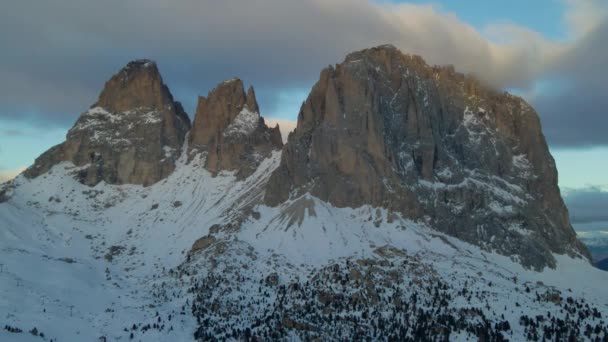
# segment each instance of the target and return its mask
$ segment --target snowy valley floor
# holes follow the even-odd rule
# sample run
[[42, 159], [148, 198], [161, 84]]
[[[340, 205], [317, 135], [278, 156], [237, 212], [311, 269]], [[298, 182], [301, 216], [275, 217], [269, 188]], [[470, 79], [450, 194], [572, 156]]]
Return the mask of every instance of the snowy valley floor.
[[[20, 334], [1, 328], [0, 341], [91, 341], [105, 335], [110, 340], [174, 341], [217, 338], [221, 340], [247, 338], [301, 340], [375, 339], [380, 340], [429, 337], [465, 340], [487, 335], [488, 340], [562, 338], [577, 330], [581, 339], [606, 339], [608, 312], [608, 272], [597, 270], [582, 260], [557, 255], [558, 269], [539, 272], [527, 270], [509, 258], [485, 251], [379, 208], [336, 208], [307, 195], [274, 208], [256, 204], [269, 174], [278, 164], [281, 156], [277, 152], [244, 181], [238, 181], [228, 172], [212, 178], [197, 159], [188, 164], [182, 159], [172, 176], [150, 187], [98, 185], [90, 189], [69, 177], [74, 168], [66, 163], [54, 167], [50, 173], [30, 181], [20, 176], [10, 185], [9, 200], [0, 205], [0, 325], [23, 330]], [[35, 327], [44, 337], [28, 332]]]

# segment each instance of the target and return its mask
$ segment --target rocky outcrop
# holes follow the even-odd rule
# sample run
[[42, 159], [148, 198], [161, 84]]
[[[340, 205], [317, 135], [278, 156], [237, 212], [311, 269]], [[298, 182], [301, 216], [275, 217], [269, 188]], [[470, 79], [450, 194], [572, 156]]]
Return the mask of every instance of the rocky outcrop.
[[127, 183], [149, 185], [166, 177], [173, 171], [183, 143], [190, 126], [190, 121], [179, 102], [175, 101], [163, 81], [155, 63], [149, 60], [136, 60], [129, 63], [107, 82], [96, 103], [87, 111], [83, 113], [67, 134], [66, 141], [52, 148], [36, 159], [35, 164], [25, 171], [26, 176], [32, 178], [47, 172], [53, 165], [63, 161], [69, 161], [78, 166], [78, 177], [83, 184], [94, 185], [102, 181], [113, 184]]
[[199, 97], [198, 104], [189, 141], [189, 148], [191, 157], [198, 152], [206, 153], [205, 166], [213, 175], [223, 170], [236, 171], [237, 177], [243, 178], [253, 173], [261, 161], [270, 155], [273, 150], [279, 150], [282, 146], [281, 136], [278, 125], [274, 128], [268, 128], [260, 114], [254, 91], [251, 86], [245, 94], [242, 81], [238, 79], [231, 79], [222, 83], [210, 92], [207, 97]]
[[283, 150], [281, 164], [269, 180], [265, 197], [266, 204], [275, 206], [294, 196], [308, 192], [339, 207], [356, 207], [367, 204], [387, 208], [486, 249], [508, 255], [533, 268], [556, 265], [552, 253], [588, 254], [578, 241], [569, 221], [567, 211], [559, 192], [555, 162], [549, 153], [536, 112], [520, 98], [486, 87], [472, 77], [456, 73], [452, 67], [431, 67], [418, 56], [405, 55], [392, 46], [382, 46], [349, 54], [343, 63], [324, 69], [300, 111], [296, 130], [291, 134]]

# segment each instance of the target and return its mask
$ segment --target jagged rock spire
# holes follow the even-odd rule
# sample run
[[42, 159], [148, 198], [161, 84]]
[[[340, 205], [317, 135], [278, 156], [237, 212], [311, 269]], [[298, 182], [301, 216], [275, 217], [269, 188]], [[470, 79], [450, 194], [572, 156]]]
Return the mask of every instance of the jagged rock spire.
[[113, 112], [122, 112], [140, 107], [161, 109], [171, 101], [169, 92], [167, 88], [163, 83], [159, 72], [155, 62], [144, 59], [130, 62], [109, 80], [108, 80], [99, 96], [99, 100], [92, 107], [101, 107]]
[[243, 83], [240, 79], [236, 78], [221, 83], [209, 93], [207, 97], [200, 96], [190, 136], [189, 146], [192, 153], [206, 152], [205, 167], [213, 173], [223, 170], [237, 171], [238, 177], [245, 177], [252, 173], [263, 158], [267, 157], [272, 150], [278, 150], [283, 146], [279, 129], [268, 128], [259, 113], [259, 109], [253, 87], [249, 87], [246, 94], [244, 90]]
[[248, 88], [246, 100], [246, 105], [249, 110], [253, 112], [258, 112], [259, 114], [259, 107], [256, 98], [253, 86], [251, 86]]
[[191, 147], [196, 146], [208, 145], [213, 143], [217, 143], [221, 137], [222, 133], [234, 119], [243, 109], [247, 102], [247, 98], [243, 88], [243, 84], [240, 79], [234, 78], [221, 83], [209, 93], [207, 97], [199, 96], [199, 99], [192, 127], [192, 131], [190, 137], [190, 143]]

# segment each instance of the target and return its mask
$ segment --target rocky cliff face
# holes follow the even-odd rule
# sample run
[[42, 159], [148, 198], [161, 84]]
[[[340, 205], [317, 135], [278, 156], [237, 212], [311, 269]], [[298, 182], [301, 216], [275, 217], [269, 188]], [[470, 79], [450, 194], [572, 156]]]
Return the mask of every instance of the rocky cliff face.
[[233, 78], [222, 83], [210, 92], [207, 97], [200, 97], [197, 108], [189, 141], [190, 155], [203, 151], [206, 155], [205, 167], [214, 174], [222, 170], [237, 170], [237, 176], [241, 179], [253, 173], [261, 161], [270, 155], [270, 151], [282, 148], [282, 141], [278, 125], [274, 128], [268, 128], [260, 114], [254, 91], [251, 86], [245, 94], [242, 80]]
[[392, 46], [382, 46], [349, 54], [343, 63], [324, 69], [300, 111], [297, 126], [283, 149], [281, 164], [269, 181], [265, 197], [266, 203], [275, 206], [290, 198], [308, 192], [339, 207], [356, 207], [367, 204], [386, 208], [425, 222], [437, 229], [484, 248], [519, 259], [524, 265], [536, 268], [556, 265], [552, 253], [588, 253], [575, 236], [557, 185], [557, 174], [554, 161], [549, 152], [535, 111], [520, 98], [484, 86], [473, 78], [457, 73], [450, 67], [430, 67], [418, 56], [405, 55]]
[[78, 167], [78, 177], [84, 184], [94, 185], [102, 181], [112, 184], [128, 183], [149, 185], [158, 181], [169, 175], [175, 167], [174, 163], [178, 156], [187, 132], [190, 127], [190, 121], [179, 102], [174, 101], [172, 95], [162, 80], [156, 64], [149, 60], [137, 60], [129, 63], [107, 82], [96, 103], [87, 111], [83, 113], [67, 134], [66, 141], [52, 148], [36, 159], [35, 164], [24, 172], [26, 176], [32, 178], [47, 172], [52, 166], [62, 161], [70, 161]]
[[[431, 67], [418, 56], [405, 55], [392, 46], [382, 46], [349, 54], [343, 63], [324, 69], [299, 114], [297, 128], [283, 148], [280, 166], [273, 172], [264, 191], [266, 204], [276, 206], [295, 196], [309, 193], [338, 207], [382, 207], [479, 246], [509, 256], [533, 268], [556, 265], [552, 253], [589, 254], [575, 236], [557, 185], [557, 172], [543, 136], [538, 117], [532, 108], [520, 98], [486, 87], [473, 78], [457, 73], [450, 67]], [[107, 82], [97, 102], [81, 116], [69, 132], [65, 142], [46, 151], [24, 174], [31, 178], [43, 174], [60, 161], [70, 161], [77, 166], [75, 172], [82, 183], [92, 186], [102, 181], [112, 184], [132, 183], [148, 185], [167, 177], [173, 170], [190, 126], [189, 119], [164, 84], [155, 63], [148, 60], [138, 60], [130, 63]], [[198, 154], [204, 156], [205, 168], [215, 175], [222, 170], [235, 171], [240, 181], [252, 174], [263, 160], [283, 146], [279, 129], [267, 127], [260, 114], [253, 87], [246, 92], [240, 79], [222, 82], [205, 97], [200, 97], [188, 142], [188, 154], [191, 159]]]

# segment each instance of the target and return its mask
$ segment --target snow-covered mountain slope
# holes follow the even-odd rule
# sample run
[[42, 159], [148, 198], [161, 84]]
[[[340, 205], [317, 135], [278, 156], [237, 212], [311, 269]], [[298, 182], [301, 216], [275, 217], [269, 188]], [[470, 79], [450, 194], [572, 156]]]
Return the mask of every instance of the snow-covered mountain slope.
[[[0, 206], [0, 263], [2, 267], [0, 286], [0, 312], [5, 324], [29, 330], [35, 326], [48, 337], [65, 341], [88, 340], [104, 335], [113, 340], [129, 334], [133, 324], [143, 322], [158, 323], [164, 327], [162, 332], [148, 332], [146, 337], [161, 341], [171, 338], [178, 340], [191, 339], [195, 323], [190, 315], [180, 315], [182, 300], [157, 301], [152, 292], [153, 287], [165, 281], [171, 269], [182, 263], [193, 242], [207, 232], [210, 225], [221, 220], [238, 199], [255, 198], [259, 183], [278, 162], [279, 155], [277, 151], [273, 157], [265, 160], [256, 173], [243, 182], [235, 182], [232, 174], [221, 174], [213, 178], [201, 167], [198, 158], [186, 166], [182, 164], [168, 179], [151, 187], [132, 185], [108, 185], [103, 182], [94, 187], [83, 186], [70, 176], [78, 169], [67, 163], [58, 164], [48, 173], [31, 181], [21, 176], [5, 186], [11, 187], [11, 198]], [[1, 330], [0, 340], [17, 339], [17, 335]], [[176, 286], [173, 291], [183, 294], [183, 290]], [[162, 313], [159, 321], [155, 312]], [[123, 331], [128, 326], [129, 333]]]
[[[171, 176], [151, 186], [98, 184], [90, 188], [72, 179], [77, 169], [69, 163], [56, 164], [49, 173], [30, 180], [22, 176], [4, 185], [4, 202], [0, 204], [0, 323], [11, 329], [0, 330], [0, 341], [38, 341], [42, 338], [27, 332], [35, 328], [44, 334], [44, 340], [69, 341], [89, 341], [104, 336], [109, 340], [136, 340], [155, 341], [204, 339], [241, 339], [255, 336], [261, 340], [362, 339], [364, 335], [376, 340], [435, 338], [463, 339], [481, 337], [496, 341], [501, 336], [514, 340], [575, 335], [582, 339], [607, 338], [608, 273], [592, 268], [586, 260], [556, 255], [557, 268], [538, 272], [523, 268], [515, 259], [488, 252], [439, 232], [422, 221], [412, 221], [384, 209], [370, 207], [338, 208], [307, 194], [273, 208], [260, 204], [265, 182], [279, 164], [280, 152], [273, 152], [250, 177], [239, 181], [233, 173], [223, 172], [214, 177], [202, 167], [205, 159], [198, 156], [188, 163], [184, 152]], [[8, 331], [21, 328], [21, 334]]]

